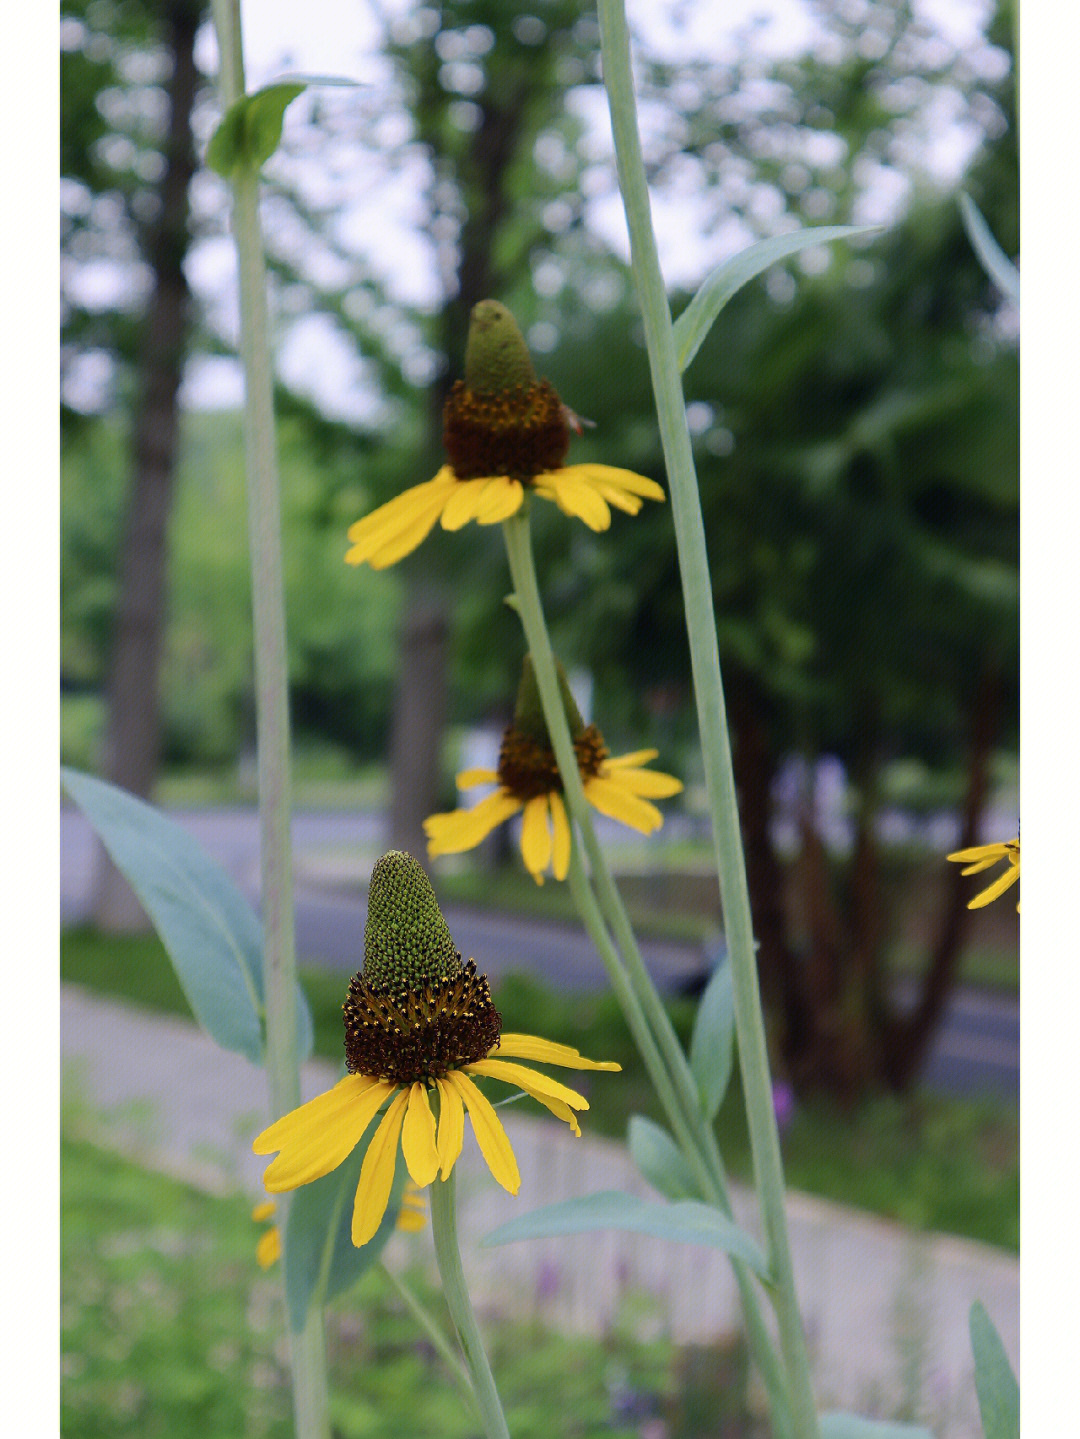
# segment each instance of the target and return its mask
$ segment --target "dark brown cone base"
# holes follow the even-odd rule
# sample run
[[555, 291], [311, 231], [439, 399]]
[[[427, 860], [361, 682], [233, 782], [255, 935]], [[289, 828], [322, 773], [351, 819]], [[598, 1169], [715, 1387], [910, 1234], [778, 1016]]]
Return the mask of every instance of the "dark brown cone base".
[[[500, 784], [516, 798], [524, 802], [537, 796], [554, 792], [562, 793], [563, 785], [553, 750], [530, 736], [511, 726], [505, 731], [501, 745], [497, 772]], [[573, 740], [580, 774], [584, 780], [595, 776], [608, 753], [601, 734], [595, 725], [586, 726]]]
[[492, 1002], [486, 977], [478, 974], [472, 959], [454, 977], [415, 991], [406, 988], [393, 992], [370, 986], [360, 972], [352, 978], [344, 1011], [346, 1066], [349, 1072], [380, 1078], [402, 1085], [442, 1078], [451, 1070], [485, 1057], [499, 1040], [502, 1018]]
[[489, 476], [508, 476], [526, 482], [539, 473], [561, 467], [569, 446], [569, 432], [560, 398], [547, 380], [497, 393], [473, 392], [460, 380], [453, 385], [444, 408], [444, 445], [451, 467], [459, 480]]

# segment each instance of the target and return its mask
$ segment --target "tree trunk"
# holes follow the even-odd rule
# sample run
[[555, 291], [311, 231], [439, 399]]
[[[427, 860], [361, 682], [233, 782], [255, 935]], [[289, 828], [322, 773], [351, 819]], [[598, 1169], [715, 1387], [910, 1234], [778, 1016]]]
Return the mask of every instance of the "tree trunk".
[[[104, 772], [112, 782], [144, 798], [150, 793], [156, 775], [160, 748], [159, 673], [164, 617], [167, 524], [172, 499], [178, 442], [178, 395], [185, 349], [188, 291], [182, 267], [188, 244], [188, 190], [195, 163], [190, 120], [197, 80], [192, 52], [202, 6], [189, 0], [176, 0], [167, 7], [165, 26], [174, 69], [169, 83], [169, 125], [158, 217], [144, 248], [155, 276], [139, 360], [138, 397], [132, 436], [132, 484], [121, 558], [120, 589], [108, 683]], [[101, 849], [94, 909], [94, 924], [111, 933], [147, 928], [147, 920], [132, 891]]]
[[393, 714], [390, 757], [392, 780], [389, 844], [425, 861], [426, 845], [422, 821], [435, 809], [441, 775], [441, 746], [444, 727], [448, 638], [448, 597], [443, 587], [414, 576], [410, 582], [398, 639], [400, 667]]

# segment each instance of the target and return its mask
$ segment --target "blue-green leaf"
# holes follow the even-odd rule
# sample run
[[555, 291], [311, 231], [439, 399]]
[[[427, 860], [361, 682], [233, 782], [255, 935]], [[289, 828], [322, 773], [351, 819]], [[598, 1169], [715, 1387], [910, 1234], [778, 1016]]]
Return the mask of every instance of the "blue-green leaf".
[[878, 1420], [838, 1411], [820, 1415], [819, 1430], [821, 1439], [934, 1439], [932, 1432], [924, 1426], [894, 1421]]
[[610, 1229], [641, 1233], [664, 1239], [721, 1249], [732, 1257], [743, 1260], [765, 1283], [771, 1282], [767, 1262], [758, 1244], [732, 1221], [711, 1206], [698, 1201], [686, 1200], [671, 1204], [646, 1200], [617, 1191], [606, 1191], [546, 1206], [503, 1224], [482, 1239], [484, 1246], [495, 1246], [523, 1239], [557, 1236]]
[[228, 110], [210, 140], [206, 154], [206, 164], [227, 179], [239, 168], [249, 167], [257, 170], [274, 152], [280, 142], [285, 110], [306, 88], [306, 81], [271, 84], [249, 95], [241, 96]]
[[1018, 268], [1006, 255], [994, 237], [981, 213], [966, 193], [961, 193], [959, 203], [963, 223], [969, 239], [978, 259], [989, 277], [1012, 303], [1019, 306], [1020, 300], [1020, 277]]
[[969, 1312], [969, 1327], [975, 1367], [975, 1381], [985, 1439], [1019, 1439], [1019, 1388], [1003, 1344], [983, 1304], [976, 1301]]
[[359, 1249], [352, 1244], [351, 1231], [354, 1200], [364, 1156], [377, 1124], [373, 1119], [368, 1132], [342, 1165], [327, 1175], [298, 1189], [292, 1197], [285, 1234], [284, 1255], [286, 1292], [291, 1328], [298, 1333], [304, 1328], [311, 1305], [321, 1306], [357, 1282], [377, 1261], [397, 1222], [407, 1172], [398, 1150], [395, 1178], [386, 1212], [374, 1237]]
[[756, 243], [724, 263], [710, 274], [673, 326], [680, 373], [687, 369], [721, 310], [738, 290], [777, 261], [810, 247], [870, 232], [879, 226], [821, 226], [771, 237]]
[[[165, 946], [196, 1019], [223, 1048], [240, 1052], [257, 1064], [263, 1063], [263, 1012], [262, 933], [259, 918], [234, 882], [188, 833], [149, 804], [104, 781], [64, 767], [60, 775], [64, 789], [85, 815], [145, 908]], [[313, 1034], [311, 1016], [303, 992], [297, 988], [298, 1044], [301, 1059], [311, 1053]]]
[[699, 1092], [703, 1114], [710, 1121], [716, 1117], [722, 1102], [731, 1076], [734, 1050], [735, 1022], [731, 964], [726, 959], [714, 971], [701, 997], [693, 1026], [689, 1054], [689, 1063]]
[[633, 1115], [630, 1120], [628, 1132], [628, 1144], [631, 1155], [644, 1177], [669, 1200], [679, 1200], [699, 1197], [699, 1190], [689, 1164], [667, 1131], [652, 1121], [640, 1115]]

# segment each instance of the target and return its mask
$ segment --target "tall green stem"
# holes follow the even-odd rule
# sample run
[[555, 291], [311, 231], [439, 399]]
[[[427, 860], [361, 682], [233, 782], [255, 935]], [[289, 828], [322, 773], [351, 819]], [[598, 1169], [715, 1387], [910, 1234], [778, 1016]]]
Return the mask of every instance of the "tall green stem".
[[[276, 1118], [300, 1103], [291, 840], [290, 747], [280, 496], [276, 450], [265, 267], [258, 204], [258, 173], [253, 167], [240, 166], [233, 175], [233, 230], [237, 251], [240, 286], [241, 350], [245, 381], [244, 430], [252, 585], [260, 831], [260, 858], [266, 1016], [266, 1058], [271, 1112]], [[298, 1439], [329, 1439], [329, 1426], [324, 1329], [321, 1311], [313, 1310], [302, 1333], [292, 1336], [293, 1404]], [[239, 0], [214, 0], [213, 11], [221, 59], [219, 87], [224, 111], [245, 94]]]
[[[615, 949], [575, 845], [571, 849], [569, 877], [576, 904], [604, 964], [675, 1137], [697, 1177], [703, 1198], [718, 1205], [729, 1217], [733, 1212], [713, 1127], [705, 1120], [685, 1055], [644, 964], [597, 838], [581, 781], [541, 601], [532, 553], [528, 510], [524, 509], [503, 525], [516, 602], [532, 660], [545, 720], [560, 772], [565, 799], [576, 829], [583, 837], [594, 878], [605, 882], [609, 900], [608, 912], [623, 935], [623, 959]], [[791, 1432], [787, 1386], [763, 1321], [753, 1280], [744, 1264], [733, 1259], [752, 1352], [770, 1396], [777, 1439], [786, 1439]], [[669, 1071], [663, 1056], [674, 1060]]]
[[688, 635], [720, 887], [731, 962], [739, 1055], [758, 1195], [776, 1289], [776, 1307], [792, 1405], [795, 1434], [803, 1439], [818, 1433], [804, 1333], [798, 1308], [784, 1205], [784, 1180], [771, 1086], [729, 740], [721, 681], [705, 537], [669, 306], [660, 270], [639, 133], [623, 0], [598, 0], [603, 74], [610, 107], [619, 180], [630, 236], [632, 266], [640, 302], [667, 472], [687, 616]]
[[456, 1232], [455, 1175], [452, 1170], [446, 1180], [435, 1180], [430, 1189], [432, 1230], [436, 1256], [447, 1304], [459, 1336], [487, 1439], [509, 1439], [509, 1432], [464, 1278]]

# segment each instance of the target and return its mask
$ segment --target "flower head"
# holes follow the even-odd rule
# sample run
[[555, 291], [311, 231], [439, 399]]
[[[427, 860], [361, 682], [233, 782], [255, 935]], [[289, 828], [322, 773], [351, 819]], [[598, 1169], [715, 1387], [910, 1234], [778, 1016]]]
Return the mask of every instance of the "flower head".
[[[980, 872], [1003, 860], [1008, 860], [1008, 867], [984, 890], [975, 896], [968, 904], [969, 909], [981, 908], [990, 903], [1020, 879], [1020, 842], [1019, 834], [1015, 840], [973, 847], [949, 854], [946, 859], [966, 864], [961, 874], [966, 875]], [[1017, 901], [1017, 912], [1021, 908]]]
[[348, 1157], [382, 1111], [363, 1160], [352, 1216], [352, 1241], [359, 1247], [374, 1237], [389, 1201], [400, 1146], [411, 1180], [421, 1188], [448, 1177], [462, 1149], [467, 1111], [481, 1151], [496, 1180], [513, 1194], [521, 1184], [516, 1161], [500, 1119], [474, 1078], [496, 1078], [532, 1096], [580, 1135], [575, 1111], [589, 1108], [583, 1096], [535, 1069], [509, 1060], [529, 1060], [578, 1069], [618, 1070], [619, 1064], [591, 1062], [572, 1048], [525, 1034], [504, 1034], [484, 976], [456, 950], [426, 875], [411, 856], [393, 850], [378, 861], [371, 876], [363, 967], [352, 979], [344, 1006], [346, 1077], [325, 1093], [283, 1116], [254, 1139], [256, 1154], [278, 1153], [263, 1175], [269, 1192], [293, 1190], [334, 1170]]
[[485, 300], [473, 307], [465, 357], [465, 380], [454, 383], [444, 407], [444, 444], [449, 461], [431, 480], [412, 487], [350, 526], [346, 562], [381, 569], [393, 564], [421, 544], [438, 520], [445, 530], [457, 530], [472, 520], [488, 525], [508, 518], [520, 509], [528, 491], [555, 502], [564, 513], [581, 519], [596, 532], [610, 527], [610, 505], [635, 515], [646, 498], [662, 500], [665, 494], [656, 482], [627, 470], [598, 464], [563, 465], [575, 418], [547, 380], [537, 379], [526, 344], [511, 313], [497, 301]]
[[[497, 770], [471, 769], [456, 776], [459, 790], [494, 783], [499, 788], [472, 808], [429, 816], [424, 823], [430, 857], [472, 849], [502, 821], [523, 810], [521, 847], [524, 863], [540, 885], [549, 866], [559, 881], [567, 877], [572, 832], [563, 799], [563, 784], [543, 716], [531, 659], [526, 655], [513, 721], [503, 734]], [[586, 799], [599, 811], [648, 835], [663, 824], [663, 815], [649, 800], [678, 794], [684, 786], [675, 777], [642, 767], [657, 756], [657, 750], [641, 750], [612, 759], [597, 726], [584, 724], [560, 667], [559, 680]]]

